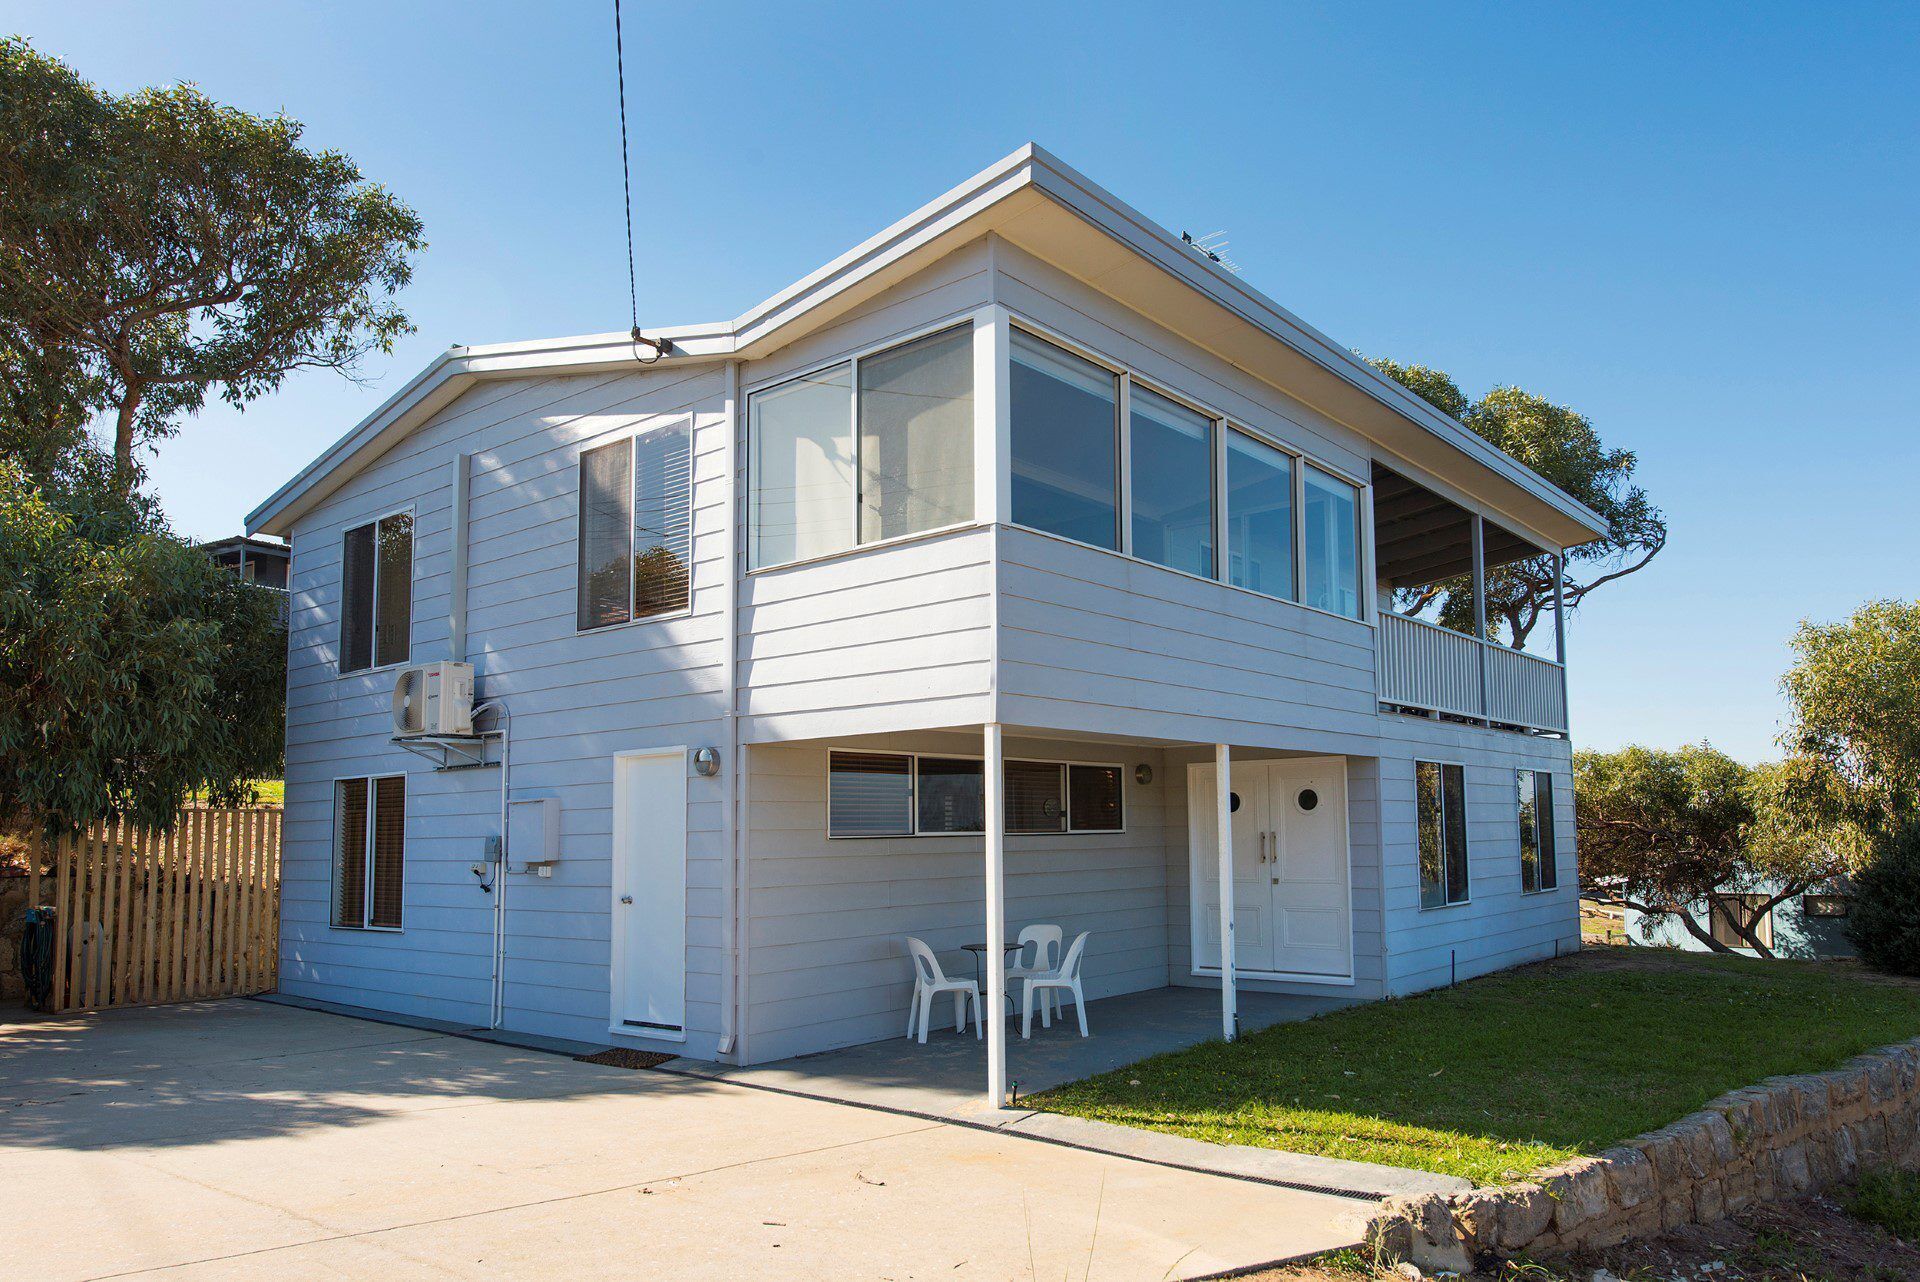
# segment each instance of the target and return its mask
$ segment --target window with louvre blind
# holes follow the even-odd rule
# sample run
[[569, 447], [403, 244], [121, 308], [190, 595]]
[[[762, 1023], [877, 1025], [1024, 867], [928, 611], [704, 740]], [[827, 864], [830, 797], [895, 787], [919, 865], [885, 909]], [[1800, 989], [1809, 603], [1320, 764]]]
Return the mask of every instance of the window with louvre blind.
[[577, 627], [586, 630], [680, 612], [690, 606], [691, 573], [692, 429], [687, 420], [583, 452], [580, 457], [577, 562]]
[[364, 929], [400, 929], [403, 921], [406, 777], [400, 776], [336, 780], [332, 925], [337, 927]]
[[411, 584], [413, 565], [413, 515], [402, 511], [347, 530], [343, 537], [342, 601], [340, 616], [340, 671], [349, 672], [404, 663], [410, 658]]
[[[830, 753], [828, 825], [829, 837], [925, 836], [978, 833], [984, 830], [984, 773], [982, 759], [899, 753], [836, 751]], [[1009, 758], [1004, 765], [1005, 832], [1012, 834], [1124, 832], [1124, 788], [1120, 764], [1022, 760]]]

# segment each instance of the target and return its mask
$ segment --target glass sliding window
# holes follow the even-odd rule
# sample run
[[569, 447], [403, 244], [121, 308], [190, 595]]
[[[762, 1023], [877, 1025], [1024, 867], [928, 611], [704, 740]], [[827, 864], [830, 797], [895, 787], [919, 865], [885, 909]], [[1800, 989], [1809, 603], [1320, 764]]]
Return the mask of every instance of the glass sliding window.
[[1309, 464], [1304, 475], [1303, 603], [1355, 619], [1361, 616], [1359, 493], [1358, 488]]
[[[1549, 890], [1557, 888], [1557, 860], [1553, 787], [1553, 775], [1544, 771], [1521, 771], [1522, 775], [1532, 775], [1532, 816], [1535, 828], [1536, 864], [1535, 883], [1525, 888], [1536, 890]], [[1523, 829], [1523, 858], [1524, 854], [1524, 833]]]
[[1122, 769], [1117, 766], [1072, 764], [1068, 767], [1069, 829], [1075, 832], [1095, 832], [1118, 831], [1124, 828]]
[[978, 760], [921, 757], [917, 759], [918, 831], [923, 834], [984, 832], [984, 804], [983, 763]]
[[974, 434], [972, 329], [964, 326], [907, 343], [858, 361], [859, 415], [860, 541], [864, 544], [974, 520]]
[[391, 776], [379, 778], [356, 778], [336, 780], [332, 924], [337, 927], [399, 929], [402, 924], [405, 855], [405, 777]]
[[690, 603], [692, 441], [690, 422], [682, 421], [584, 452], [580, 460], [580, 511], [577, 564], [577, 627], [584, 630], [685, 610]]
[[1525, 893], [1540, 890], [1539, 835], [1535, 797], [1535, 771], [1522, 769], [1516, 771], [1517, 799], [1522, 888]]
[[411, 595], [413, 520], [411, 513], [396, 513], [344, 532], [340, 653], [340, 671], [347, 672], [407, 662], [410, 655]]
[[582, 453], [580, 457], [577, 568], [577, 627], [584, 630], [626, 621], [629, 617], [631, 581], [629, 576], [631, 527], [630, 509], [632, 449], [629, 441], [623, 440]]
[[850, 363], [843, 363], [754, 394], [750, 403], [750, 562], [755, 568], [844, 551], [854, 544], [853, 510], [855, 479]]
[[1416, 761], [1415, 772], [1422, 908], [1433, 908], [1466, 901], [1469, 891], [1463, 768], [1458, 765]]
[[1011, 421], [1012, 520], [1018, 524], [1112, 550], [1118, 550], [1118, 375], [1016, 328], [1012, 333], [1010, 385]]
[[1132, 554], [1155, 563], [1207, 577], [1215, 576], [1213, 420], [1135, 383], [1129, 397]]
[[690, 606], [692, 522], [692, 422], [686, 420], [644, 433], [633, 439], [633, 618], [643, 618], [685, 610]]
[[914, 827], [913, 757], [905, 755], [849, 752], [833, 752], [830, 756], [828, 831], [832, 837], [865, 837], [913, 834]]
[[1227, 446], [1228, 581], [1234, 585], [1288, 600], [1294, 597], [1294, 531], [1293, 460], [1289, 455], [1239, 431], [1229, 431]]
[[1010, 833], [1040, 833], [1065, 831], [1067, 819], [1065, 800], [1065, 767], [1058, 763], [1007, 760], [1004, 765], [1005, 787], [1005, 830]]

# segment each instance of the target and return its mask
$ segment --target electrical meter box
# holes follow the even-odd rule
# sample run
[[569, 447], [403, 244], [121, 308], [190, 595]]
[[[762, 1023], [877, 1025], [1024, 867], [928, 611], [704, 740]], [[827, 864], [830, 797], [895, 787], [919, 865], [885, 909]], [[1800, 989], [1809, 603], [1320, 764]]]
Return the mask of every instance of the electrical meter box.
[[541, 876], [551, 876], [552, 867], [560, 857], [560, 804], [557, 798], [533, 798], [509, 801], [507, 819], [508, 830], [507, 853], [509, 872], [534, 872]]

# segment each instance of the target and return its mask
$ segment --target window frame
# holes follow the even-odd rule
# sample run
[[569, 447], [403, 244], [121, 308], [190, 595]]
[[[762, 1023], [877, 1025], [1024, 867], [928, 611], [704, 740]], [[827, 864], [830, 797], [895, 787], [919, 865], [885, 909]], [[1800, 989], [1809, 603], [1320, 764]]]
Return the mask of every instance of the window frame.
[[[1827, 921], [1843, 920], [1850, 917], [1854, 896], [1832, 892], [1803, 892], [1799, 898], [1801, 914], [1806, 920]], [[1816, 900], [1820, 906], [1817, 912], [1814, 907]]]
[[[1191, 395], [1173, 389], [1155, 377], [1136, 373], [1129, 365], [1021, 313], [1007, 311], [1009, 326], [1108, 370], [1119, 379], [1118, 467], [1120, 547], [1115, 550], [1016, 522], [1006, 513], [1006, 525], [1027, 533], [1127, 559], [1160, 570], [1367, 627], [1377, 627], [1378, 605], [1368, 585], [1374, 561], [1370, 481], [1284, 440], [1271, 431], [1254, 426]], [[1211, 475], [1215, 574], [1206, 576], [1137, 556], [1132, 550], [1132, 487], [1131, 394], [1135, 383], [1214, 421]], [[1228, 434], [1236, 431], [1287, 456], [1291, 459], [1293, 495], [1292, 530], [1293, 596], [1284, 597], [1231, 583], [1225, 544], [1227, 529], [1226, 447]], [[1355, 617], [1312, 605], [1303, 600], [1305, 517], [1304, 468], [1310, 466], [1357, 489], [1359, 615]]]
[[[342, 554], [340, 577], [340, 612], [336, 634], [336, 680], [397, 670], [412, 663], [412, 625], [413, 587], [418, 581], [418, 520], [414, 504], [408, 504], [384, 511], [375, 516], [341, 527], [339, 539]], [[345, 666], [349, 603], [346, 597], [345, 543], [348, 536], [358, 530], [370, 527], [374, 530], [372, 605], [368, 625], [372, 636], [370, 658], [377, 660], [380, 588], [379, 523], [397, 516], [405, 516], [410, 520], [408, 569], [409, 605], [406, 624], [407, 654], [402, 659], [383, 664], [372, 661], [368, 666], [351, 668]]]
[[[370, 774], [334, 776], [331, 782], [329, 827], [330, 835], [327, 929], [331, 930], [383, 934], [404, 934], [406, 916], [405, 903], [406, 825], [410, 792], [404, 770]], [[401, 924], [392, 926], [372, 924], [375, 845], [375, 835], [378, 812], [376, 783], [396, 778], [402, 781], [401, 817], [402, 865]], [[363, 857], [364, 871], [361, 925], [338, 923], [335, 918], [342, 852], [332, 848], [339, 835], [340, 783], [360, 782], [367, 787], [368, 798]]]
[[[694, 522], [698, 423], [693, 415], [672, 415], [667, 422], [580, 444], [575, 460], [574, 533], [575, 563], [575, 603], [574, 636], [597, 635], [618, 629], [690, 617], [693, 613], [696, 530]], [[640, 437], [685, 425], [688, 444], [687, 526], [688, 534], [688, 604], [675, 610], [640, 616], [634, 615], [636, 590], [630, 566], [635, 554], [635, 510], [632, 491], [637, 482], [637, 448]], [[580, 627], [579, 596], [582, 570], [581, 551], [584, 533], [583, 488], [586, 456], [624, 443], [628, 446], [628, 511], [627, 528], [629, 572], [627, 576], [628, 617], [624, 620], [586, 627]]]
[[[1416, 837], [1415, 882], [1419, 912], [1437, 912], [1472, 904], [1473, 880], [1471, 865], [1471, 836], [1469, 820], [1467, 765], [1464, 761], [1433, 757], [1423, 757], [1414, 759], [1414, 792]], [[1443, 898], [1441, 903], [1427, 904], [1420, 877], [1419, 824], [1419, 768], [1423, 765], [1432, 765], [1440, 771], [1442, 866], [1441, 887]], [[1460, 852], [1465, 892], [1459, 899], [1446, 898], [1448, 883], [1445, 845], [1446, 841], [1447, 815], [1445, 809], [1446, 781], [1445, 772], [1449, 769], [1458, 769], [1461, 776], [1461, 820], [1462, 848]]]
[[[920, 827], [920, 759], [925, 758], [950, 761], [985, 761], [984, 755], [934, 750], [908, 751], [830, 743], [826, 754], [823, 778], [826, 801], [825, 829], [828, 841], [844, 841], [946, 839], [976, 840], [985, 836], [984, 830], [921, 832]], [[837, 834], [833, 831], [832, 792], [833, 757], [837, 752], [910, 759], [911, 806], [909, 811], [913, 828], [910, 832], [878, 834]], [[1003, 761], [1060, 766], [1063, 826], [1058, 829], [1028, 830], [1005, 829], [1003, 804], [1003, 837], [1108, 836], [1127, 833], [1131, 814], [1126, 763], [1120, 761], [1008, 756]], [[1119, 780], [1121, 825], [1116, 828], [1072, 828], [1070, 772], [1073, 766], [1115, 769]]]
[[[1520, 839], [1522, 894], [1548, 894], [1558, 890], [1557, 858], [1558, 817], [1554, 797], [1553, 771], [1529, 767], [1515, 768], [1516, 790], [1516, 818]], [[1535, 862], [1534, 886], [1527, 885], [1525, 854], [1527, 815], [1519, 809], [1519, 779], [1525, 775], [1532, 791]], [[1543, 799], [1548, 810], [1548, 822], [1543, 826], [1538, 819]]]
[[[839, 559], [878, 547], [894, 546], [982, 525], [979, 515], [983, 481], [976, 464], [979, 458], [979, 380], [974, 378], [972, 392], [975, 401], [974, 444], [974, 513], [965, 520], [920, 531], [864, 542], [859, 539], [862, 514], [859, 405], [859, 362], [949, 331], [967, 331], [977, 374], [979, 346], [984, 325], [978, 309], [971, 309], [860, 347], [741, 387], [740, 442], [745, 461], [741, 469], [744, 480], [742, 531], [748, 564], [745, 573], [751, 575]], [[851, 542], [840, 550], [762, 564], [753, 562], [753, 497], [756, 483], [752, 407], [754, 397], [842, 365], [848, 366], [848, 421], [852, 449], [847, 518], [851, 523]]]

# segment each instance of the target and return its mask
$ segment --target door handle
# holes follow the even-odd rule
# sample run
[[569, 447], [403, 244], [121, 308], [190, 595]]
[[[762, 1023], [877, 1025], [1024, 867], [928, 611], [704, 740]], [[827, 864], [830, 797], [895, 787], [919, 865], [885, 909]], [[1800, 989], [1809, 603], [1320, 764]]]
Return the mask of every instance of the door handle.
[[620, 898], [620, 902], [624, 905], [632, 905], [634, 901], [632, 896], [629, 894], [623, 894]]

